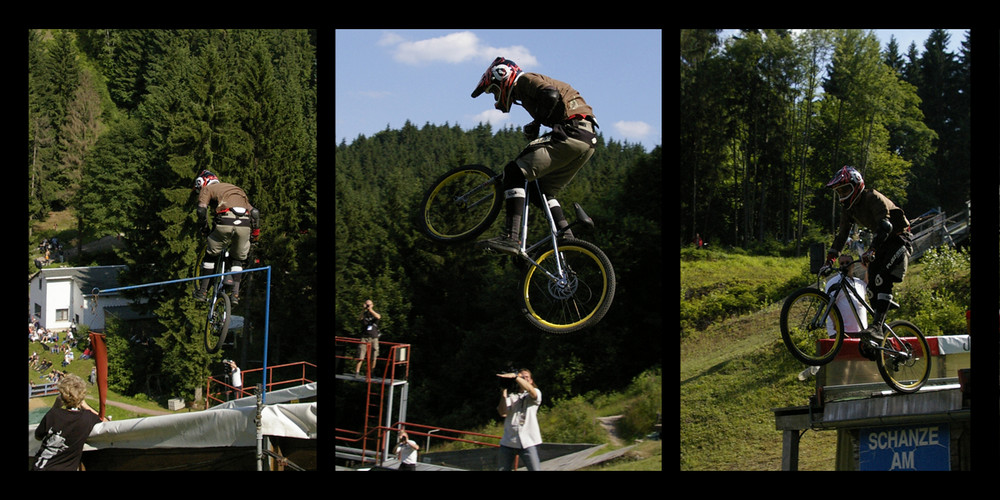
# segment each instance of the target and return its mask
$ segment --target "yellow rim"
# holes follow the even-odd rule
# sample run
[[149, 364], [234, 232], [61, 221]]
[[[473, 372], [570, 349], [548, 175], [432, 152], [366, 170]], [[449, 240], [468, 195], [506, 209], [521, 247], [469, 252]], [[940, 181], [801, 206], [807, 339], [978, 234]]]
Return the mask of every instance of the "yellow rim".
[[480, 224], [476, 224], [471, 228], [459, 234], [444, 234], [437, 230], [432, 224], [429, 217], [431, 210], [431, 206], [436, 199], [439, 192], [446, 186], [450, 185], [456, 177], [466, 175], [475, 175], [483, 177], [486, 180], [490, 179], [490, 176], [477, 170], [461, 170], [447, 177], [441, 181], [430, 195], [424, 208], [424, 220], [429, 231], [436, 236], [443, 238], [455, 238], [460, 237], [473, 231]]
[[[522, 290], [524, 301], [527, 307], [529, 314], [541, 324], [550, 328], [559, 329], [569, 329], [581, 325], [590, 319], [602, 306], [607, 297], [608, 276], [605, 269], [597, 256], [585, 248], [571, 245], [569, 246], [560, 247], [561, 250], [577, 250], [594, 260], [600, 269], [602, 280], [602, 286], [600, 299], [595, 307], [583, 318], [570, 324], [558, 324], [552, 323], [540, 317], [535, 311], [531, 304], [530, 295], [530, 288], [531, 280], [537, 269], [534, 265], [531, 267], [525, 280], [524, 289]], [[543, 253], [537, 261], [540, 264], [554, 254], [554, 250], [549, 250]]]

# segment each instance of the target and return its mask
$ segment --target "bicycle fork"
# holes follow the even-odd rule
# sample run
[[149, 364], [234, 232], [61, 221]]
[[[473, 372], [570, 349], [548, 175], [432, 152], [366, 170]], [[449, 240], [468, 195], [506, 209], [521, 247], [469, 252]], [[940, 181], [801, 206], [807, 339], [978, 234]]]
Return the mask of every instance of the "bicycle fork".
[[520, 236], [520, 251], [521, 257], [528, 261], [531, 265], [546, 275], [550, 281], [557, 282], [564, 279], [562, 255], [559, 251], [556, 226], [552, 216], [547, 197], [542, 193], [537, 180], [535, 180], [536, 187], [542, 201], [542, 205], [549, 227], [549, 238], [553, 247], [555, 267], [555, 275], [538, 264], [535, 260], [528, 256], [528, 252], [542, 244], [545, 240], [541, 240], [530, 247], [527, 246], [528, 226], [530, 205], [529, 194], [529, 185], [531, 181], [525, 181], [525, 195], [523, 203], [523, 213], [518, 231]]

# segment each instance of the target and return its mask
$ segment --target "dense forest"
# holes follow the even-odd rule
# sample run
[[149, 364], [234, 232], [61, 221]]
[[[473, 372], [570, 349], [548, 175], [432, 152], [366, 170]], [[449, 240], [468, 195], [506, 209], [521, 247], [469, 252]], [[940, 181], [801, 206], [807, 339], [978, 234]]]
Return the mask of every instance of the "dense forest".
[[[76, 244], [111, 234], [121, 234], [124, 244], [113, 262], [129, 265], [120, 283], [134, 285], [196, 276], [204, 240], [196, 223], [193, 178], [203, 169], [210, 169], [224, 181], [241, 186], [261, 213], [262, 233], [257, 253], [262, 265], [273, 267], [270, 305], [269, 362], [316, 361], [317, 209], [316, 33], [302, 30], [209, 30], [57, 29], [28, 31], [28, 229], [54, 211], [73, 210], [77, 219]], [[166, 393], [191, 398], [193, 387], [203, 386], [206, 374], [220, 372], [216, 363], [223, 353], [208, 357], [198, 333], [205, 311], [190, 299], [190, 286], [137, 289], [133, 294], [145, 296], [154, 321], [138, 327], [155, 340], [155, 347], [142, 349], [122, 340], [136, 325], [109, 326], [110, 385], [123, 393], [143, 390], [150, 375], [155, 375]], [[250, 360], [260, 365], [264, 316], [262, 292], [241, 300], [252, 342]]]
[[[641, 146], [605, 141], [603, 135], [592, 159], [559, 197], [565, 207], [578, 201], [595, 221], [595, 231], [577, 230], [576, 236], [601, 246], [614, 265], [619, 285], [613, 307], [601, 323], [590, 329], [561, 336], [542, 333], [527, 323], [517, 308], [516, 293], [518, 270], [509, 257], [485, 253], [469, 244], [441, 246], [420, 235], [413, 220], [423, 193], [440, 174], [458, 165], [482, 164], [498, 170], [526, 145], [520, 128], [494, 129], [484, 123], [468, 131], [456, 126], [427, 124], [420, 128], [408, 122], [399, 130], [384, 130], [370, 137], [361, 136], [336, 148], [335, 249], [336, 298], [332, 333], [357, 338], [362, 302], [371, 298], [381, 317], [382, 341], [412, 344], [408, 421], [465, 429], [496, 418], [495, 401], [497, 381], [495, 373], [511, 364], [531, 369], [548, 402], [600, 390], [622, 388], [645, 369], [661, 364], [663, 327], [661, 226], [662, 192], [661, 148], [646, 153]], [[338, 409], [366, 399], [350, 392], [363, 384], [337, 385]], [[496, 235], [502, 222], [502, 217], [484, 237]], [[355, 429], [354, 422], [341, 422], [338, 412], [338, 426]], [[344, 372], [353, 372], [353, 365], [337, 367]]]
[[957, 55], [946, 51], [950, 36], [944, 30], [932, 30], [921, 51], [913, 44], [903, 54], [893, 38], [883, 50], [871, 31], [821, 29], [793, 33], [788, 30], [744, 30], [723, 44], [718, 30], [680, 30], [680, 245], [689, 244], [698, 234], [714, 244], [748, 249], [777, 246], [801, 251], [807, 242], [828, 242], [839, 218], [839, 206], [825, 185], [842, 165], [853, 165], [863, 173], [866, 187], [878, 190], [900, 205], [911, 219], [938, 207], [949, 213], [964, 209], [970, 192], [970, 77], [971, 57], [968, 31]]

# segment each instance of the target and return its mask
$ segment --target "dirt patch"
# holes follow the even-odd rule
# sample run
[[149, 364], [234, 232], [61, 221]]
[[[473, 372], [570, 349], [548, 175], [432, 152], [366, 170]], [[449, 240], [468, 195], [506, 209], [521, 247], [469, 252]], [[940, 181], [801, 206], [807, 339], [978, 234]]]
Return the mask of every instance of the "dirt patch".
[[623, 415], [615, 415], [617, 416], [601, 417], [597, 418], [598, 423], [608, 432], [609, 438], [613, 446], [618, 447], [623, 446], [623, 442], [618, 434], [616, 425], [617, 421], [621, 419]]

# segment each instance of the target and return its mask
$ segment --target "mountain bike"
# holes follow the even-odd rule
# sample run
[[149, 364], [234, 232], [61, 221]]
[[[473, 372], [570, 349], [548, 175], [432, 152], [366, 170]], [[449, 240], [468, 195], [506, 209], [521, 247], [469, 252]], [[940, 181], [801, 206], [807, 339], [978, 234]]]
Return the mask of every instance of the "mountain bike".
[[[842, 311], [835, 305], [840, 296], [846, 297], [850, 312], [861, 326], [858, 303], [871, 315], [875, 312], [865, 299], [851, 286], [847, 286], [850, 266], [861, 261], [856, 260], [836, 271], [826, 265], [818, 272], [816, 286], [798, 289], [786, 298], [780, 314], [780, 326], [782, 338], [787, 348], [796, 359], [808, 365], [819, 366], [829, 363], [836, 357], [846, 336]], [[899, 393], [910, 393], [918, 391], [928, 379], [931, 369], [930, 348], [921, 330], [909, 321], [898, 320], [887, 323], [882, 321], [883, 340], [880, 344], [862, 339], [859, 343], [859, 349], [866, 358], [874, 359], [880, 374], [887, 384]], [[840, 282], [832, 286], [829, 295], [821, 287], [822, 278], [834, 272], [840, 272]], [[890, 309], [897, 309], [899, 304], [891, 303]], [[828, 338], [831, 342], [819, 343]], [[861, 334], [852, 332], [852, 336]]]
[[[612, 304], [616, 285], [615, 273], [608, 257], [594, 244], [577, 238], [564, 236], [567, 230], [580, 226], [593, 229], [595, 224], [578, 203], [574, 203], [577, 219], [564, 228], [557, 230], [546, 196], [538, 189], [535, 194], [541, 197], [543, 211], [548, 223], [548, 233], [528, 246], [529, 203], [532, 191], [528, 188], [536, 181], [526, 181], [523, 217], [518, 230], [520, 245], [516, 259], [526, 264], [526, 272], [519, 282], [518, 297], [521, 312], [532, 325], [548, 333], [569, 333], [597, 324], [605, 315]], [[486, 231], [496, 219], [503, 203], [502, 176], [484, 165], [465, 165], [453, 169], [438, 177], [423, 196], [418, 216], [418, 226], [423, 233], [435, 242], [456, 243], [469, 241]]]

